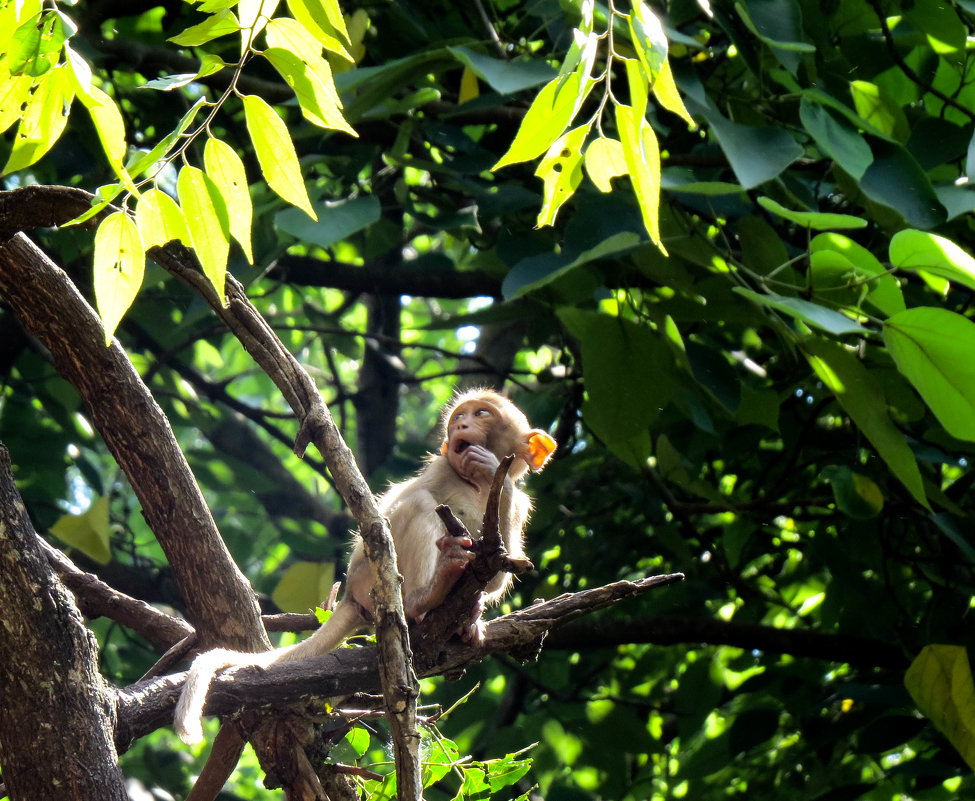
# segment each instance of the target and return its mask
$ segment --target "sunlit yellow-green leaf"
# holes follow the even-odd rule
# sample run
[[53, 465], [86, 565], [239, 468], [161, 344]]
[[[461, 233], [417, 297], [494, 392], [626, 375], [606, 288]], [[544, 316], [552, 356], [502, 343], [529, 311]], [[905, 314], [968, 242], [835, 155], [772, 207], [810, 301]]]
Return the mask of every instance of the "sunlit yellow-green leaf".
[[328, 63], [320, 56], [314, 56], [311, 61], [304, 60], [288, 49], [273, 47], [265, 50], [263, 55], [275, 68], [294, 91], [304, 117], [317, 126], [330, 129], [340, 130], [353, 136], [358, 136], [342, 115], [339, 98], [335, 89]]
[[654, 95], [663, 107], [685, 120], [691, 129], [696, 129], [697, 126], [684, 104], [675, 82], [669, 60], [665, 59], [659, 73], [653, 83], [652, 88]]
[[308, 195], [292, 140], [284, 122], [263, 99], [255, 95], [246, 95], [242, 98], [245, 111], [246, 124], [265, 179], [272, 190], [285, 200], [306, 212], [311, 218], [318, 220]]
[[205, 273], [223, 300], [225, 294], [225, 283], [229, 246], [229, 218], [225, 202], [217, 186], [203, 171], [191, 166], [184, 166], [177, 177], [177, 193], [186, 222], [193, 248]]
[[36, 163], [56, 142], [66, 126], [69, 106], [73, 98], [73, 94], [67, 69], [63, 66], [52, 70], [34, 81], [32, 94], [18, 126], [11, 151], [2, 174], [12, 173]]
[[[0, 133], [4, 132], [12, 125], [20, 119], [23, 105], [28, 99], [33, 79], [28, 76], [6, 76], [0, 84]], [[2, 63], [0, 63], [0, 74], [2, 74]]]
[[124, 159], [127, 153], [124, 124], [120, 110], [114, 100], [95, 85], [91, 85], [87, 93], [79, 93], [79, 98], [89, 113], [109, 163], [119, 178], [133, 194], [139, 194], [124, 166]]
[[577, 72], [569, 76], [560, 87], [560, 79], [556, 78], [544, 86], [525, 114], [518, 131], [508, 150], [492, 168], [493, 172], [504, 166], [533, 159], [547, 151], [568, 125], [589, 89], [588, 85], [582, 86], [581, 75]]
[[352, 41], [337, 3], [332, 0], [288, 0], [288, 6], [294, 16], [321, 44], [326, 50], [339, 56], [352, 63], [354, 59], [350, 51]]
[[542, 178], [544, 183], [543, 203], [536, 222], [539, 227], [553, 224], [559, 209], [573, 194], [581, 181], [582, 175], [582, 148], [591, 126], [587, 124], [569, 131], [558, 139], [551, 147], [535, 171], [535, 175]]
[[241, 0], [238, 4], [238, 12], [241, 30], [241, 53], [246, 52], [253, 44], [257, 36], [264, 28], [274, 14], [280, 0]]
[[328, 597], [335, 575], [335, 562], [297, 562], [288, 568], [272, 593], [272, 600], [282, 611], [297, 612], [305, 612], [314, 608]]
[[111, 561], [110, 540], [109, 500], [107, 496], [102, 496], [94, 500], [88, 510], [80, 514], [65, 514], [52, 525], [50, 531], [64, 543], [77, 549], [86, 556], [101, 564], [107, 564]]
[[458, 105], [468, 102], [470, 100], [476, 99], [479, 95], [479, 87], [476, 73], [468, 65], [463, 68], [458, 96]]
[[634, 119], [640, 119], [645, 115], [649, 97], [649, 78], [643, 66], [636, 59], [624, 59], [625, 75], [626, 73], [630, 100], [630, 104], [633, 108], [632, 115]]
[[624, 157], [641, 213], [644, 224], [652, 242], [666, 255], [666, 250], [661, 241], [659, 223], [660, 184], [660, 161], [659, 148], [654, 132], [642, 116], [636, 118], [633, 107], [618, 104], [615, 108], [616, 120]]
[[253, 263], [251, 237], [253, 206], [243, 163], [232, 147], [222, 140], [212, 138], [207, 141], [204, 153], [204, 160], [207, 173], [217, 186], [226, 203], [229, 216], [230, 233], [242, 247], [249, 263]]
[[633, 10], [627, 19], [634, 50], [650, 84], [654, 83], [668, 56], [668, 39], [658, 18], [644, 2], [633, 2]]
[[19, 26], [26, 21], [39, 15], [42, 10], [42, 3], [38, 0], [25, 0], [21, 2], [9, 2], [0, 4], [0, 53], [9, 53], [10, 43]]
[[170, 38], [169, 41], [180, 46], [196, 47], [223, 36], [236, 33], [241, 30], [241, 26], [234, 14], [228, 9], [223, 9], [197, 25], [192, 26], [176, 36]]
[[612, 191], [611, 178], [627, 174], [628, 170], [622, 146], [618, 140], [602, 137], [598, 137], [586, 148], [585, 157], [585, 168], [591, 180], [601, 192], [607, 193]]
[[948, 739], [971, 769], [975, 770], [975, 690], [967, 652], [964, 647], [951, 645], [926, 645], [905, 673], [904, 684], [919, 709]]
[[123, 211], [108, 215], [100, 224], [94, 237], [94, 253], [93, 280], [96, 303], [105, 331], [106, 344], [110, 345], [117, 326], [137, 295], [143, 280], [145, 264], [144, 248], [136, 224]]
[[136, 224], [146, 250], [154, 246], [161, 246], [173, 240], [178, 240], [188, 247], [192, 245], [185, 219], [181, 210], [175, 201], [167, 194], [156, 188], [151, 188], [142, 194], [138, 201], [135, 212]]

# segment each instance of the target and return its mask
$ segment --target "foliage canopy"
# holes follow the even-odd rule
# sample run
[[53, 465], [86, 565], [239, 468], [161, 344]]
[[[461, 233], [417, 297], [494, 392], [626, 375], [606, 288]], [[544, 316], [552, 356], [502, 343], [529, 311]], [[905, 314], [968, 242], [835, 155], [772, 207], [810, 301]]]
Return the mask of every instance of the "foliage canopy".
[[[193, 291], [143, 257], [174, 238], [192, 248], [210, 282], [222, 296], [228, 269], [316, 380], [374, 489], [410, 473], [430, 447], [437, 412], [458, 382], [510, 384], [531, 420], [556, 434], [562, 456], [530, 485], [537, 506], [528, 536], [537, 571], [521, 581], [509, 605], [658, 572], [684, 572], [684, 583], [553, 633], [535, 664], [496, 659], [471, 668], [461, 684], [424, 682], [425, 696], [449, 706], [479, 681], [478, 689], [442, 721], [428, 753], [433, 798], [511, 797], [536, 786], [544, 799], [954, 799], [975, 793], [975, 732], [968, 618], [975, 595], [973, 523], [975, 430], [974, 218], [975, 86], [970, 79], [975, 8], [970, 2], [750, 0], [734, 3], [598, 4], [592, 1], [374, 2], [340, 9], [333, 0], [76, 3], [19, 0], [0, 7], [0, 178], [6, 191], [37, 184], [82, 187], [99, 198], [86, 220], [52, 229], [4, 209], [3, 240], [22, 228], [95, 299], [110, 342], [114, 331], [168, 416], [237, 563], [271, 606], [303, 611], [321, 601], [344, 562], [348, 524], [317, 453], [300, 462], [289, 450], [297, 429], [279, 392]], [[79, 399], [5, 306], [0, 306], [0, 433], [34, 524], [109, 583], [153, 603], [182, 608], [160, 549]], [[124, 770], [154, 792], [184, 793], [195, 771], [167, 731], [155, 732], [122, 757]], [[96, 619], [104, 675], [121, 686], [133, 682], [157, 657], [147, 644], [109, 621]], [[331, 757], [371, 768], [385, 760], [380, 740], [357, 727]], [[234, 774], [237, 797], [259, 797], [252, 760]], [[469, 753], [481, 762], [452, 770], [445, 764]]]

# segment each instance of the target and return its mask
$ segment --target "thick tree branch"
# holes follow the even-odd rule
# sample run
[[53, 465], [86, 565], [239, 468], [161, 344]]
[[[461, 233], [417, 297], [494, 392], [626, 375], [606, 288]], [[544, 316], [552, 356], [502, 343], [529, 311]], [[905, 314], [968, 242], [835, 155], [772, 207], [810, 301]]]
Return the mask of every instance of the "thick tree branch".
[[205, 640], [248, 649], [268, 648], [252, 589], [229, 555], [191, 471], [162, 412], [117, 342], [106, 348], [101, 322], [68, 277], [21, 233], [0, 246], [0, 292], [28, 331], [50, 351], [59, 373], [75, 387], [90, 410], [93, 423], [127, 476], [141, 503], [143, 514], [169, 559], [192, 616]]
[[98, 672], [97, 646], [68, 592], [52, 571], [14, 483], [8, 451], [0, 444], [0, 562], [3, 566], [3, 577], [0, 581], [0, 607], [3, 611], [3, 634], [0, 638], [0, 695], [4, 699], [0, 723], [0, 758], [6, 790], [12, 801], [35, 799], [75, 801], [80, 798], [97, 798], [109, 801], [125, 801], [127, 796], [112, 737], [112, 696]]
[[80, 569], [62, 552], [41, 539], [40, 546], [44, 551], [52, 567], [75, 597], [82, 613], [89, 618], [104, 617], [116, 621], [143, 636], [156, 648], [165, 649], [195, 632], [186, 622], [164, 613], [147, 603], [115, 590], [95, 576]]

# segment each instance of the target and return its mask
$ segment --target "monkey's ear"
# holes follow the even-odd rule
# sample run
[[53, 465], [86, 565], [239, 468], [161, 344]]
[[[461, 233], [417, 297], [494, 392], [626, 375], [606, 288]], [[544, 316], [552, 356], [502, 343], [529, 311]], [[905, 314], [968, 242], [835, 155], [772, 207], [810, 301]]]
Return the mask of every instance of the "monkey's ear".
[[442, 444], [441, 449], [440, 448], [441, 455], [445, 456], [447, 454], [448, 446], [448, 441], [449, 440], [445, 439]]
[[537, 429], [531, 431], [527, 439], [528, 451], [528, 461], [531, 467], [536, 470], [541, 470], [555, 451], [557, 446], [555, 440], [545, 432]]

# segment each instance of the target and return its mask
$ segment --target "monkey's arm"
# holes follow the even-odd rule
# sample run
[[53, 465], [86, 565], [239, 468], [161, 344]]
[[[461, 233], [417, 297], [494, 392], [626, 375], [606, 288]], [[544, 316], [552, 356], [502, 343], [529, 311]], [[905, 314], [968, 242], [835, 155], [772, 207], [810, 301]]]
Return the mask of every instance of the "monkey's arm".
[[[416, 486], [408, 495], [402, 497], [389, 511], [390, 528], [396, 545], [398, 566], [404, 580], [403, 587], [404, 608], [408, 617], [418, 621], [428, 611], [441, 603], [450, 589], [461, 576], [474, 555], [469, 549], [472, 543], [469, 537], [455, 537], [445, 533], [444, 525], [435, 511], [437, 503], [432, 492]], [[460, 502], [457, 507], [470, 507], [469, 503]]]

